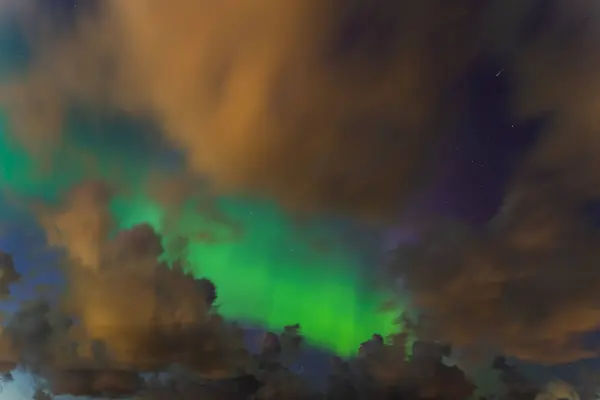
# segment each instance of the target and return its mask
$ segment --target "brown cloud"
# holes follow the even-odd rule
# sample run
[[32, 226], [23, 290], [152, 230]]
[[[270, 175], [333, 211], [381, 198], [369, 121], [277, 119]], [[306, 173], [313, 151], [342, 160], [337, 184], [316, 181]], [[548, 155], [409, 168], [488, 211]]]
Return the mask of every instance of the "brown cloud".
[[531, 157], [527, 168], [553, 170], [562, 185], [568, 186], [572, 190], [590, 197], [598, 196], [599, 171], [600, 137], [598, 130], [600, 123], [598, 116], [598, 91], [600, 84], [599, 29], [600, 15], [596, 3], [586, 0], [579, 0], [567, 3], [557, 2], [547, 10], [537, 29], [531, 34], [529, 40], [517, 46], [512, 57], [516, 70], [515, 94], [515, 110], [523, 116], [548, 116], [547, 132]]
[[[195, 374], [208, 377], [232, 376], [249, 361], [239, 330], [225, 323], [211, 308], [217, 294], [213, 284], [205, 280], [196, 280], [176, 265], [172, 268], [158, 261], [163, 249], [160, 236], [148, 225], [140, 225], [110, 237], [112, 222], [108, 208], [112, 194], [102, 182], [82, 182], [68, 194], [63, 204], [57, 207], [41, 207], [37, 210], [51, 244], [65, 249], [64, 268], [68, 285], [61, 297], [60, 307], [52, 310], [48, 302], [37, 302], [24, 306], [10, 318], [0, 338], [1, 359], [13, 367], [15, 362], [48, 380], [50, 392], [95, 395], [102, 393], [131, 393], [139, 389], [138, 372], [164, 370], [173, 364], [183, 365]], [[78, 322], [74, 325], [63, 315], [69, 315]]]
[[110, 190], [103, 182], [85, 182], [74, 187], [66, 195], [65, 204], [58, 210], [38, 209], [40, 223], [46, 232], [49, 245], [65, 248], [71, 261], [88, 268], [96, 268], [100, 265], [103, 249], [112, 225], [108, 207], [111, 196]]
[[7, 253], [0, 252], [0, 299], [5, 299], [9, 297], [11, 293], [10, 288], [11, 285], [17, 282], [21, 279], [21, 274], [17, 272], [15, 268], [13, 259], [11, 255]]
[[426, 238], [423, 245], [404, 249], [398, 254], [397, 267], [406, 287], [414, 296], [415, 303], [423, 313], [421, 324], [422, 334], [445, 340], [462, 347], [485, 346], [491, 350], [528, 360], [546, 362], [564, 362], [597, 355], [597, 350], [586, 348], [583, 342], [584, 335], [596, 329], [600, 321], [600, 304], [596, 296], [600, 287], [600, 273], [595, 265], [600, 255], [600, 233], [572, 192], [564, 192], [554, 179], [547, 184], [534, 186], [530, 183], [518, 192], [518, 198], [482, 232], [467, 232], [459, 236], [455, 227], [435, 238]]
[[514, 80], [515, 97], [513, 104], [516, 116], [529, 117], [547, 116], [546, 131], [513, 180], [506, 201], [505, 209], [484, 232], [462, 232], [462, 228], [451, 227], [448, 234], [438, 232], [421, 248], [402, 251], [397, 265], [408, 289], [414, 293], [416, 303], [423, 311], [423, 331], [464, 346], [483, 345], [508, 354], [535, 361], [560, 362], [598, 355], [597, 349], [585, 348], [583, 341], [585, 334], [597, 329], [600, 321], [600, 305], [596, 296], [600, 288], [600, 274], [595, 264], [600, 257], [600, 237], [591, 206], [598, 201], [600, 182], [600, 141], [598, 116], [600, 71], [599, 11], [595, 2], [582, 0], [573, 2], [550, 2], [533, 14], [528, 6], [504, 15], [508, 20], [521, 21], [520, 28], [511, 35], [496, 35], [495, 49], [500, 49]]
[[184, 0], [168, 3], [152, 0], [133, 3], [118, 1], [104, 1], [99, 15], [81, 19], [78, 30], [71, 35], [51, 35], [34, 23], [44, 40], [32, 34], [39, 62], [5, 93], [18, 129], [27, 142], [51, 144], [57, 140], [63, 106], [73, 100], [149, 116], [158, 122], [173, 145], [185, 151], [191, 170], [209, 178], [218, 190], [272, 196], [293, 209], [305, 210], [354, 212], [377, 217], [396, 208], [419, 183], [431, 155], [429, 151], [450, 120], [445, 94], [472, 55], [479, 39], [477, 17], [482, 9], [475, 0], [402, 2], [355, 2], [351, 5], [336, 1], [298, 0], [282, 2], [273, 0], [211, 2]]
[[110, 396], [114, 398], [122, 397], [134, 394], [142, 388], [142, 381], [138, 373], [134, 371], [113, 370], [75, 369], [73, 370], [64, 370], [54, 371], [50, 377], [50, 391], [55, 395], [61, 395], [68, 394], [76, 396], [92, 396], [96, 397], [105, 396]]
[[[579, 215], [581, 204], [598, 195], [599, 147], [597, 99], [599, 77], [597, 8], [592, 1], [556, 2], [545, 13], [536, 13], [534, 1], [442, 1], [354, 3], [342, 13], [334, 1], [298, 0], [283, 2], [273, 0], [208, 2], [180, 0], [168, 4], [158, 0], [132, 2], [106, 0], [99, 15], [84, 17], [73, 34], [38, 41], [38, 61], [15, 86], [5, 89], [17, 128], [26, 141], [47, 144], [56, 140], [65, 105], [71, 100], [154, 118], [173, 145], [185, 151], [190, 171], [209, 178], [218, 190], [271, 196], [293, 209], [351, 212], [377, 217], [399, 206], [420, 182], [441, 131], [450, 128], [451, 105], [444, 96], [474, 55], [485, 53], [503, 61], [515, 85], [515, 116], [549, 116], [547, 133], [524, 165], [510, 192], [518, 197], [509, 217], [480, 234], [454, 232], [413, 253], [402, 268], [405, 281], [425, 315], [424, 326], [429, 333], [466, 346], [481, 341], [513, 355], [549, 361], [564, 360], [596, 354], [581, 349], [578, 336], [595, 327], [600, 317], [594, 296], [600, 282], [593, 266], [598, 242], [597, 234]], [[121, 320], [129, 320], [131, 303], [113, 291], [139, 293], [143, 307], [131, 322], [143, 325], [155, 313], [158, 267], [153, 265], [159, 241], [147, 247], [134, 245], [138, 234], [152, 242], [147, 228], [111, 244], [105, 243], [105, 206], [82, 193], [71, 209], [81, 210], [82, 217], [59, 214], [55, 220], [65, 234], [53, 242], [66, 245], [73, 259], [103, 269], [102, 274], [78, 268], [72, 278], [82, 283], [73, 289], [81, 313], [87, 316], [90, 331], [130, 356], [137, 337], [111, 331]], [[187, 311], [180, 317], [189, 322], [199, 317], [187, 309], [195, 302], [179, 299], [173, 303]], [[130, 241], [138, 252], [121, 251], [118, 241]], [[149, 264], [150, 268], [115, 268], [138, 263]], [[82, 232], [80, 218], [92, 221]], [[187, 289], [185, 278], [171, 278]], [[98, 209], [87, 211], [88, 202]]]

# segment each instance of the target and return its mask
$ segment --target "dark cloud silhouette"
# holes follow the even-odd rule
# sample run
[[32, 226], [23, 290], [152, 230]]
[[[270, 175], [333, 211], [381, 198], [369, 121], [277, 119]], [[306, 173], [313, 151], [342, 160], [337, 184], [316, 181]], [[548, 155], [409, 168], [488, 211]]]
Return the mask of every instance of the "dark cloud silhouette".
[[49, 390], [55, 395], [61, 395], [68, 394], [76, 396], [92, 396], [96, 397], [105, 396], [112, 398], [128, 397], [142, 389], [142, 379], [136, 371], [102, 370], [90, 370], [80, 369], [78, 370], [64, 370], [54, 371], [49, 380], [50, 384]]
[[16, 271], [14, 264], [13, 259], [11, 255], [6, 253], [0, 253], [0, 299], [5, 299], [9, 297], [11, 293], [10, 290], [11, 285], [17, 282], [21, 279], [21, 274]]

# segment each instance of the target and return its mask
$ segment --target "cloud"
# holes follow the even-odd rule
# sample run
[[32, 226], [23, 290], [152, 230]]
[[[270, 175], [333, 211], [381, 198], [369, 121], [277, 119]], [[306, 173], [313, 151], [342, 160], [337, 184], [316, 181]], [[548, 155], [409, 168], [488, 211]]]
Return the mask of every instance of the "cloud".
[[421, 329], [424, 335], [445, 340], [463, 347], [484, 346], [494, 351], [528, 360], [552, 363], [565, 362], [597, 355], [597, 350], [585, 346], [584, 339], [586, 334], [597, 329], [600, 318], [600, 309], [596, 294], [600, 288], [600, 274], [594, 266], [599, 256], [600, 231], [593, 225], [577, 197], [559, 186], [553, 178], [545, 185], [529, 183], [512, 193], [519, 196], [482, 232], [465, 232], [459, 236], [455, 227], [436, 233], [434, 237], [427, 237], [422, 245], [411, 245], [399, 251], [396, 272], [402, 276], [407, 290], [413, 294], [416, 306], [422, 311]]
[[87, 181], [73, 187], [67, 194], [61, 209], [50, 210], [42, 206], [38, 211], [39, 221], [46, 233], [49, 246], [65, 248], [71, 261], [87, 268], [98, 268], [101, 262], [103, 247], [107, 240], [112, 227], [112, 223], [108, 208], [111, 197], [110, 189], [104, 183], [97, 181]]
[[138, 392], [142, 387], [142, 380], [138, 373], [134, 371], [112, 370], [96, 370], [76, 369], [74, 370], [64, 370], [54, 371], [50, 379], [50, 391], [55, 395], [63, 395], [68, 394], [76, 396], [92, 396], [96, 397], [105, 396], [110, 396], [113, 398], [118, 398], [131, 395]]
[[251, 2], [229, 0], [216, 4], [202, 1], [178, 0], [175, 5], [153, 0], [145, 0], [134, 5], [120, 1], [103, 1], [98, 13], [84, 14], [75, 30], [52, 35], [53, 30], [43, 31], [43, 15], [35, 26], [44, 33], [30, 33], [34, 47], [34, 63], [15, 85], [4, 90], [15, 126], [26, 143], [51, 145], [56, 142], [65, 108], [73, 101], [151, 118], [160, 125], [172, 146], [184, 151], [190, 170], [206, 178], [220, 191], [272, 197], [294, 210], [349, 212], [378, 217], [394, 211], [419, 184], [428, 167], [439, 135], [448, 129], [449, 114], [446, 94], [472, 55], [477, 43], [479, 1], [463, 0], [448, 3], [429, 0], [418, 2], [358, 1], [349, 6], [345, 2], [259, 0]]
[[0, 252], [0, 299], [5, 299], [9, 297], [11, 293], [10, 290], [10, 286], [16, 282], [20, 281], [21, 277], [20, 273], [16, 271], [13, 260], [12, 256], [9, 254]]
[[[34, 64], [2, 92], [17, 131], [25, 143], [52, 148], [58, 140], [67, 107], [73, 102], [150, 118], [159, 125], [170, 144], [184, 152], [190, 172], [206, 178], [221, 193], [239, 193], [271, 197], [292, 210], [351, 213], [369, 217], [393, 214], [423, 181], [443, 133], [452, 128], [455, 98], [448, 95], [471, 61], [478, 56], [489, 56], [505, 64], [513, 85], [514, 118], [546, 117], [546, 132], [511, 184], [505, 213], [483, 232], [438, 231], [426, 244], [403, 255], [400, 273], [423, 313], [423, 332], [467, 347], [483, 340], [492, 348], [527, 359], [554, 362], [596, 355], [595, 351], [581, 348], [581, 336], [596, 327], [599, 316], [594, 295], [600, 285], [592, 260], [597, 259], [598, 233], [586, 220], [582, 207], [599, 196], [598, 69], [598, 8], [589, 0], [546, 5], [541, 13], [535, 1], [461, 1], [378, 2], [370, 7], [360, 0], [342, 10], [335, 1], [298, 0], [283, 2], [273, 0], [208, 2], [180, 0], [175, 5], [156, 0], [132, 2], [105, 0], [97, 14], [84, 14], [72, 30], [55, 33], [42, 23], [43, 38], [32, 33]], [[164, 267], [155, 262], [161, 241], [145, 226], [108, 241], [107, 197], [85, 194], [96, 189], [81, 189], [65, 210], [45, 219], [46, 227], [60, 226], [61, 236], [48, 235], [52, 243], [66, 246], [72, 260], [94, 268], [72, 268], [72, 305], [87, 319], [86, 328], [130, 363], [152, 364], [155, 357], [140, 353], [139, 330], [121, 331], [123, 320], [142, 327], [158, 313], [169, 327], [179, 319], [192, 326], [207, 316], [191, 310], [206, 301], [184, 274], [163, 276]], [[175, 299], [163, 309], [156, 297], [163, 284], [192, 295]], [[122, 293], [137, 293], [136, 313]], [[189, 339], [187, 332], [176, 332], [181, 343]]]
[[50, 304], [44, 301], [37, 300], [24, 303], [20, 309], [9, 319], [3, 328], [0, 340], [4, 346], [2, 355], [9, 362], [19, 363], [32, 372], [41, 373], [48, 365], [52, 365], [59, 359], [64, 363], [75, 359], [74, 344], [67, 335], [69, 329], [73, 322], [57, 310], [53, 310]]
[[97, 270], [71, 267], [68, 272], [70, 289], [65, 300], [68, 310], [80, 319], [87, 338], [102, 342], [106, 347], [109, 358], [118, 364], [144, 371], [162, 369], [174, 363], [181, 363], [200, 373], [215, 374], [228, 374], [230, 365], [237, 363], [236, 357], [245, 355], [242, 343], [235, 344], [235, 329], [230, 328], [211, 312], [212, 301], [216, 298], [214, 286], [204, 280], [196, 280], [177, 265], [172, 269], [157, 260], [163, 251], [159, 237], [148, 225], [141, 225], [120, 233], [102, 249], [101, 262]]
[[531, 157], [527, 168], [553, 170], [563, 185], [571, 186], [573, 190], [591, 197], [598, 197], [598, 155], [600, 151], [600, 138], [597, 133], [600, 122], [597, 112], [600, 77], [598, 70], [600, 63], [597, 52], [600, 47], [600, 31], [598, 27], [600, 13], [594, 2], [581, 0], [567, 4], [559, 2], [548, 6], [543, 18], [527, 40], [515, 47], [513, 54], [515, 74], [515, 110], [523, 116], [548, 116], [546, 134]]
[[64, 269], [68, 284], [57, 305], [42, 301], [25, 304], [9, 319], [0, 337], [2, 356], [11, 368], [16, 363], [47, 380], [49, 389], [53, 394], [96, 395], [104, 393], [126, 394], [138, 391], [141, 386], [138, 373], [163, 371], [173, 364], [181, 365], [203, 377], [233, 377], [249, 360], [239, 329], [225, 322], [212, 308], [217, 295], [215, 286], [207, 279], [198, 280], [189, 275], [177, 264], [171, 268], [158, 260], [163, 252], [162, 239], [149, 225], [139, 225], [112, 235], [112, 222], [108, 207], [112, 196], [106, 185], [96, 181], [86, 181], [71, 189], [61, 205], [38, 207], [37, 211], [51, 245], [64, 249]]
[[598, 351], [586, 344], [586, 335], [598, 329], [600, 309], [596, 294], [600, 288], [600, 275], [594, 265], [599, 257], [600, 239], [596, 214], [600, 188], [598, 99], [600, 32], [597, 27], [600, 14], [595, 3], [586, 0], [566, 3], [546, 2], [543, 9], [535, 8], [532, 2], [521, 8], [505, 9], [499, 14], [519, 28], [510, 34], [496, 34], [493, 48], [506, 63], [513, 85], [512, 103], [515, 118], [545, 117], [545, 131], [535, 148], [525, 159], [510, 183], [504, 208], [490, 225], [481, 232], [473, 232], [453, 224], [425, 238], [423, 246], [408, 246], [400, 251], [395, 271], [404, 277], [403, 284], [414, 294], [415, 304], [423, 311], [422, 332], [468, 347], [478, 345], [527, 360], [555, 363], [597, 356]]

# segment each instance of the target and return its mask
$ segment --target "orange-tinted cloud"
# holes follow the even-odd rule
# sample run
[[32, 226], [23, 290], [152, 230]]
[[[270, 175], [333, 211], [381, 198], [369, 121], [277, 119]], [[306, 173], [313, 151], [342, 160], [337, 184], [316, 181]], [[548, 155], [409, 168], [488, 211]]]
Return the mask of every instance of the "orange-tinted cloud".
[[424, 336], [445, 340], [462, 347], [485, 346], [495, 352], [541, 362], [564, 362], [597, 355], [597, 350], [585, 346], [583, 341], [585, 334], [597, 329], [600, 318], [600, 306], [596, 294], [600, 288], [600, 274], [594, 266], [600, 254], [600, 234], [572, 193], [564, 192], [553, 179], [547, 187], [534, 186], [530, 183], [518, 192], [518, 198], [482, 232], [466, 232], [460, 235], [455, 227], [436, 237], [426, 237], [422, 245], [404, 249], [399, 252], [396, 265], [407, 289], [414, 297], [415, 304], [423, 312], [420, 326]]
[[190, 170], [207, 178], [220, 191], [273, 197], [295, 210], [350, 212], [377, 217], [395, 210], [421, 182], [440, 134], [449, 128], [450, 114], [446, 93], [470, 59], [479, 41], [477, 18], [482, 10], [478, 1], [356, 2], [351, 5], [339, 1], [295, 0], [283, 3], [273, 0], [210, 2], [182, 0], [170, 3], [154, 0], [133, 3], [112, 0], [103, 2], [99, 14], [82, 18], [77, 29], [69, 35], [52, 36], [49, 31], [32, 35], [38, 60], [21, 81], [4, 91], [18, 130], [26, 143], [55, 143], [60, 130], [61, 112], [70, 100], [117, 109], [154, 119], [162, 128], [170, 143], [185, 152]]
[[[343, 11], [336, 1], [298, 0], [283, 2], [273, 0], [208, 2], [184, 0], [168, 3], [157, 0], [130, 2], [106, 0], [98, 14], [82, 18], [76, 30], [65, 35], [33, 37], [39, 59], [17, 84], [2, 91], [24, 142], [49, 144], [57, 141], [65, 104], [74, 101], [149, 117], [159, 124], [171, 144], [185, 152], [190, 172], [207, 178], [218, 191], [269, 196], [292, 209], [339, 212], [381, 217], [396, 209], [422, 183], [442, 132], [451, 128], [454, 98], [445, 97], [473, 57], [486, 55], [502, 61], [514, 85], [513, 107], [516, 117], [548, 116], [547, 132], [520, 170], [511, 187], [511, 196], [518, 196], [509, 218], [479, 234], [443, 236], [403, 265], [401, 273], [424, 313], [423, 327], [429, 333], [466, 346], [482, 340], [507, 353], [534, 360], [561, 361], [596, 354], [581, 349], [578, 337], [596, 326], [599, 316], [594, 295], [600, 285], [592, 261], [596, 259], [597, 233], [580, 217], [580, 205], [597, 196], [600, 185], [598, 118], [598, 7], [590, 0], [553, 4], [547, 13], [535, 13], [534, 1], [442, 1], [354, 3]], [[106, 265], [110, 246], [85, 232], [72, 234], [71, 255], [87, 264]], [[105, 304], [93, 298], [96, 288], [82, 284], [90, 309], [89, 318], [98, 321], [120, 321], [126, 308], [118, 296]], [[108, 270], [97, 276], [100, 288], [124, 285], [120, 273]], [[151, 278], [142, 274], [132, 289], [152, 297]], [[80, 268], [81, 276], [94, 273]]]

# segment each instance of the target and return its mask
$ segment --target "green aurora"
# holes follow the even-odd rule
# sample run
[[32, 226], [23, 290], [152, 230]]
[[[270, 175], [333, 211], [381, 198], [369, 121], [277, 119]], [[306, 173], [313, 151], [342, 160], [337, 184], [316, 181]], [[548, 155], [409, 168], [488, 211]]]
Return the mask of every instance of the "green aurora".
[[[266, 202], [220, 199], [218, 206], [228, 223], [211, 219], [190, 201], [176, 221], [165, 221], [165, 210], [149, 197], [140, 193], [134, 196], [120, 197], [113, 200], [112, 213], [121, 230], [147, 222], [163, 235], [166, 261], [181, 259], [194, 276], [210, 278], [217, 286], [219, 312], [227, 318], [279, 331], [284, 325], [299, 323], [303, 333], [310, 344], [336, 353], [341, 356], [350, 356], [358, 350], [360, 343], [368, 339], [375, 333], [389, 335], [400, 328], [394, 322], [399, 312], [384, 313], [380, 311], [386, 296], [365, 283], [365, 267], [359, 253], [343, 242], [341, 230], [323, 222], [301, 227], [277, 207]], [[59, 151], [55, 156], [52, 170], [42, 175], [43, 166], [13, 141], [6, 121], [0, 121], [0, 177], [2, 188], [21, 199], [54, 202], [73, 184], [83, 178], [73, 152]], [[70, 127], [76, 133], [66, 137], [78, 149], [92, 150], [107, 178], [119, 175], [123, 183], [135, 188], [149, 173], [153, 158], [144, 159], [133, 157], [126, 151], [128, 145], [92, 142], [90, 138], [99, 136], [80, 133], [102, 128], [82, 120]], [[315, 240], [325, 239], [335, 244], [324, 250], [315, 245]], [[110, 123], [104, 129], [134, 129], [127, 125]], [[185, 247], [172, 247], [181, 238], [188, 238]], [[115, 165], [128, 173], [113, 174]]]

